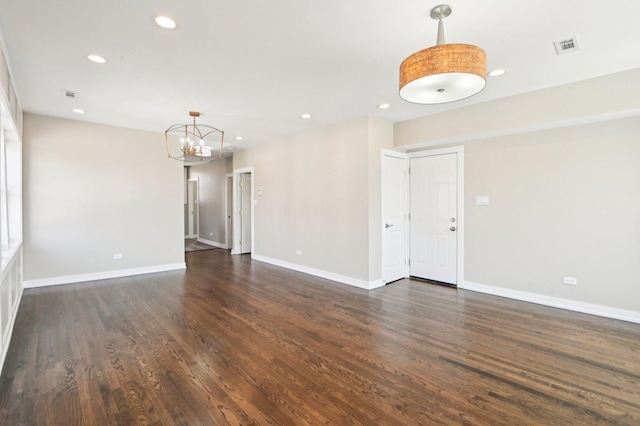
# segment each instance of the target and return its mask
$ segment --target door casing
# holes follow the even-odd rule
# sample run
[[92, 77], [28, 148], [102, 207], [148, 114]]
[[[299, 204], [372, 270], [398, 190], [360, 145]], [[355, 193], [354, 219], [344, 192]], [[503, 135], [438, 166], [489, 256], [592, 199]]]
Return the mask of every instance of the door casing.
[[[464, 146], [444, 148], [408, 153], [408, 159], [448, 154], [456, 154], [457, 164], [457, 173], [456, 177], [457, 181], [457, 208], [456, 231], [456, 280], [455, 285], [462, 288], [464, 281], [464, 230], [465, 226], [464, 211]], [[409, 191], [407, 210], [409, 212], [411, 196], [411, 191]], [[411, 262], [410, 242], [408, 242], [407, 250], [409, 254], [409, 261]], [[409, 222], [409, 230], [411, 226], [411, 219]]]
[[241, 254], [240, 240], [239, 237], [241, 234], [240, 223], [239, 216], [240, 218], [241, 200], [241, 191], [239, 191], [239, 184], [241, 180], [241, 175], [245, 173], [250, 173], [252, 177], [251, 200], [251, 247], [252, 249], [251, 258], [256, 251], [255, 230], [255, 196], [254, 196], [256, 176], [254, 171], [254, 167], [246, 167], [244, 168], [234, 169], [233, 174], [233, 235], [234, 235], [231, 254]]
[[241, 208], [241, 214], [239, 219], [241, 231], [238, 237], [241, 247], [240, 254], [252, 253], [252, 236], [251, 232], [253, 205], [254, 204], [253, 197], [252, 173], [244, 173], [240, 175], [241, 179], [239, 191], [240, 192]]
[[232, 249], [233, 241], [233, 177], [233, 173], [225, 174], [225, 248]]
[[[457, 263], [456, 279], [458, 288], [464, 288], [464, 231], [465, 227], [464, 202], [464, 146], [453, 147], [425, 150], [406, 154], [407, 159], [418, 157], [440, 155], [453, 153], [457, 153], [457, 207], [458, 211], [457, 220], [457, 241], [456, 259]], [[411, 257], [409, 235], [410, 231], [411, 221], [408, 220], [406, 228], [406, 240], [405, 251], [410, 262]], [[409, 188], [409, 184], [407, 179], [407, 192], [406, 203], [404, 207], [407, 216], [409, 212], [411, 194]], [[407, 265], [405, 269], [405, 277], [409, 277], [409, 269]], [[387, 150], [383, 150], [382, 156]], [[384, 207], [381, 207], [381, 211], [384, 211]], [[382, 227], [380, 233], [384, 232]], [[384, 227], [384, 217], [382, 223]], [[382, 267], [384, 267], [384, 259], [383, 261]], [[409, 163], [407, 160], [407, 169]], [[381, 254], [384, 255], [384, 250]]]
[[187, 193], [188, 211], [189, 215], [188, 220], [188, 238], [198, 238], [199, 236], [199, 185], [198, 178], [190, 178], [188, 181], [188, 189]]

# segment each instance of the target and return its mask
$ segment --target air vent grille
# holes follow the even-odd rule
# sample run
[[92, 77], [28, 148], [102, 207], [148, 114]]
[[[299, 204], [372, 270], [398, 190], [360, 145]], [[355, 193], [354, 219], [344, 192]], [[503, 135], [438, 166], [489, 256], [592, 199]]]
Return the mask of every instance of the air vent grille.
[[65, 97], [65, 98], [74, 100], [78, 98], [78, 96], [79, 96], [77, 92], [70, 90], [63, 90], [63, 94]]
[[579, 47], [578, 39], [575, 35], [574, 37], [568, 38], [564, 40], [554, 42], [555, 48], [558, 55], [560, 55], [578, 51]]

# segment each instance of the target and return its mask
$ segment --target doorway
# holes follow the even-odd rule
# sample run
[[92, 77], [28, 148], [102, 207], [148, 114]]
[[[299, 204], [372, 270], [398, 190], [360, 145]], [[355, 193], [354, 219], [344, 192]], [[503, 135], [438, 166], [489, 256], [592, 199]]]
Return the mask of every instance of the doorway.
[[225, 175], [225, 241], [225, 245], [227, 249], [232, 249], [233, 245], [233, 174], [231, 173]]
[[187, 193], [188, 215], [188, 231], [187, 236], [191, 239], [195, 238], [197, 239], [199, 235], [198, 229], [199, 225], [199, 221], [198, 186], [198, 179], [196, 178], [194, 179], [188, 179]]
[[381, 230], [382, 280], [385, 285], [398, 279], [412, 276], [456, 286], [464, 284], [464, 147], [453, 147], [417, 152], [408, 154], [387, 150], [382, 151], [382, 226]]
[[239, 243], [241, 248], [240, 250], [240, 254], [251, 253], [252, 249], [252, 201], [252, 173], [242, 173], [240, 176], [240, 224]]
[[233, 247], [231, 254], [240, 254], [251, 253], [255, 250], [254, 236], [255, 234], [254, 229], [254, 174], [253, 167], [234, 170], [233, 177], [233, 213], [232, 217], [233, 231]]
[[463, 243], [464, 204], [463, 147], [456, 148], [433, 150], [410, 154], [409, 159], [410, 182], [409, 187], [409, 205], [408, 210], [410, 219], [409, 244], [409, 276], [445, 283], [456, 287], [462, 280], [463, 272]]
[[381, 241], [382, 249], [382, 282], [386, 284], [407, 277], [407, 216], [406, 212], [407, 200], [407, 154], [383, 150], [381, 167], [382, 173], [382, 237]]

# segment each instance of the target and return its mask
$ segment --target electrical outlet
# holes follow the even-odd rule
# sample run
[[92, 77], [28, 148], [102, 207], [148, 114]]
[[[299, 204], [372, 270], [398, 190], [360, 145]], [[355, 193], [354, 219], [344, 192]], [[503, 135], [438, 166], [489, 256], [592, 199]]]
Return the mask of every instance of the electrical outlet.
[[113, 257], [114, 260], [119, 260], [123, 259], [123, 254], [121, 253], [117, 253], [119, 254], [114, 254]]
[[569, 277], [565, 276], [564, 278], [563, 276], [563, 282], [564, 284], [573, 285], [577, 285], [577, 278], [573, 277]]
[[296, 249], [296, 254], [298, 255], [302, 255], [302, 251], [298, 249], [297, 251]]

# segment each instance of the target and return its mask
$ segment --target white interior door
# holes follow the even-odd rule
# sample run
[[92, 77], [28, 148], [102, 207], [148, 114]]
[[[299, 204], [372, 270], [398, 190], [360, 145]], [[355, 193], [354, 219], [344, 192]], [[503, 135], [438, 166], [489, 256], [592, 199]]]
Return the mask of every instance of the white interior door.
[[226, 191], [225, 212], [226, 216], [225, 231], [225, 243], [227, 248], [232, 248], [233, 246], [233, 204], [233, 175], [229, 173], [226, 177]]
[[188, 205], [189, 219], [188, 238], [198, 238], [198, 179], [189, 179], [188, 184]]
[[410, 248], [411, 252], [410, 261], [410, 275], [456, 285], [457, 281], [457, 163], [457, 153], [410, 158]]
[[251, 236], [252, 192], [252, 177], [251, 173], [242, 173], [240, 180], [241, 203], [240, 214], [241, 229], [240, 236], [240, 254], [251, 253], [252, 249], [251, 244]]
[[407, 235], [406, 230], [406, 155], [399, 153], [383, 153], [382, 158], [382, 280], [386, 284], [406, 277], [406, 265], [407, 261], [406, 246]]

